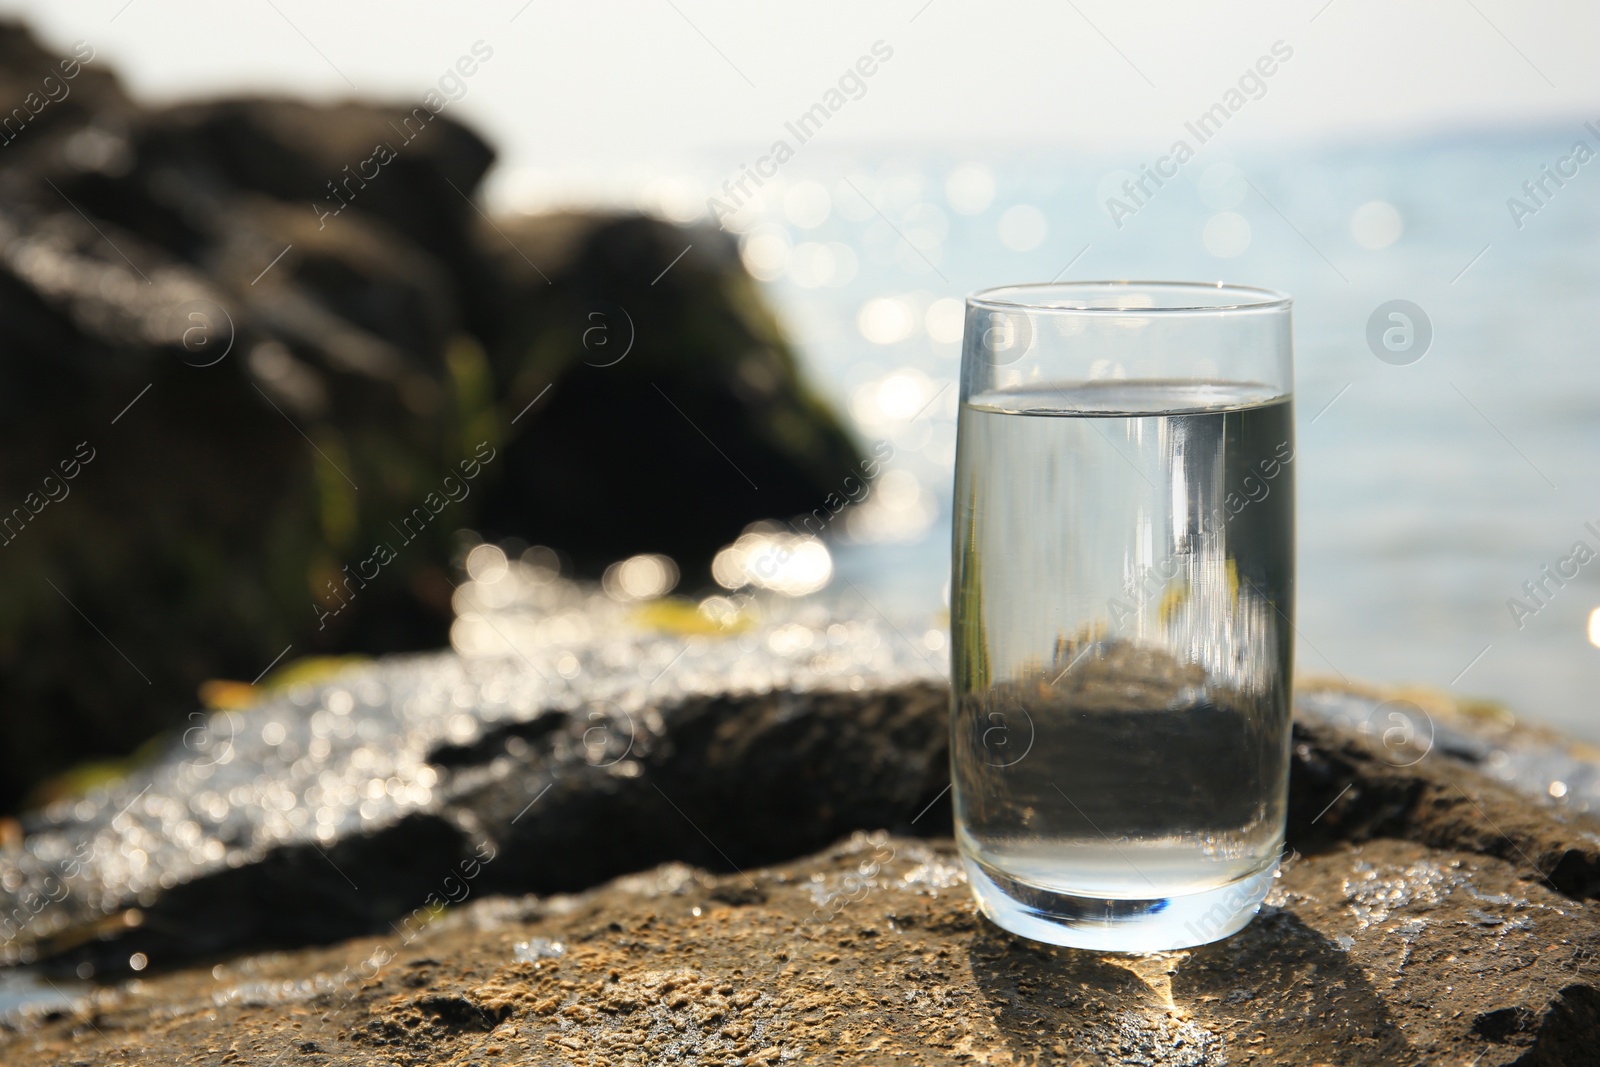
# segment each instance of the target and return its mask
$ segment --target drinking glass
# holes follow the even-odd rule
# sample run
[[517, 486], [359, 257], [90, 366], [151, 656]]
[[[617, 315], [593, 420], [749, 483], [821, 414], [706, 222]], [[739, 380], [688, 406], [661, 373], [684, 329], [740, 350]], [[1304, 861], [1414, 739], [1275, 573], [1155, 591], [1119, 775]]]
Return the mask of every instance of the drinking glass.
[[1075, 282], [994, 288], [967, 299], [956, 464], [952, 591], [952, 773], [956, 836], [979, 907], [999, 926], [1038, 941], [1102, 950], [1146, 953], [1222, 939], [1250, 922], [1273, 881], [1283, 843], [1289, 758], [1294, 560], [1291, 298], [1276, 292], [1218, 283]]

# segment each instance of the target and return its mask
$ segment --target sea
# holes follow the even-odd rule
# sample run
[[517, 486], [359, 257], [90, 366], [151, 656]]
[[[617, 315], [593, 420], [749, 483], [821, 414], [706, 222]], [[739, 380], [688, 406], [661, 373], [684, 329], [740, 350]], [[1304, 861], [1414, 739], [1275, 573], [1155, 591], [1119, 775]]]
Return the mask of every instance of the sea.
[[[1012, 283], [1096, 279], [1220, 280], [1277, 289], [1294, 296], [1298, 519], [1297, 677], [1416, 686], [1502, 705], [1521, 717], [1600, 742], [1600, 134], [1600, 122], [1531, 127], [1201, 147], [1180, 164], [1161, 145], [1098, 153], [1040, 147], [875, 146], [842, 150], [807, 144], [781, 164], [734, 150], [666, 168], [614, 174], [609, 193], [681, 223], [712, 222], [731, 232], [793, 339], [810, 384], [843, 411], [858, 436], [891, 455], [869, 498], [830, 527], [834, 595], [856, 597], [905, 624], [908, 638], [939, 654], [947, 608], [962, 299], [975, 290]], [[498, 205], [534, 210], [595, 196], [596, 185], [549, 172], [500, 175], [493, 189]]]

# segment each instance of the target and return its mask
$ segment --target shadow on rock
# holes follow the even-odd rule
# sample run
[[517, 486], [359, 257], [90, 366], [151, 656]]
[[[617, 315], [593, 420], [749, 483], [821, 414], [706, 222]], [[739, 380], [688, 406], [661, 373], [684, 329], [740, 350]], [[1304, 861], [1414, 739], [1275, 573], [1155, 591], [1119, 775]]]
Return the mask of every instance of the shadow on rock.
[[[1193, 1031], [1193, 1026], [1168, 1017], [1162, 1000], [1134, 973], [1097, 953], [1045, 945], [1010, 935], [984, 918], [969, 945], [969, 964], [989, 1011], [1021, 1062], [1050, 1063], [1054, 1056], [1064, 1062], [1107, 1063], [1140, 1062], [1121, 1053], [1117, 1036], [1129, 1018], [1149, 1021], [1153, 1031], [1165, 1029], [1170, 1044], [1173, 1030]], [[1171, 1061], [1198, 1064], [1219, 1063], [1220, 1057]], [[1143, 1062], [1169, 1062], [1158, 1057]]]
[[1507, 1049], [1526, 1048], [1526, 1052], [1512, 1063], [1512, 1067], [1557, 1067], [1561, 1065], [1592, 1062], [1600, 1048], [1600, 993], [1587, 985], [1570, 985], [1562, 989], [1543, 1016], [1525, 1007], [1505, 1008], [1484, 1012], [1473, 1018], [1473, 1032], [1493, 1045]]
[[1363, 973], [1332, 943], [1287, 912], [1270, 911], [1233, 938], [1186, 952], [1138, 956], [1123, 956], [1047, 946], [1014, 937], [985, 921], [969, 952], [977, 987], [1021, 1062], [1176, 1065], [1199, 1067], [1238, 1061], [1247, 1047], [1274, 1064], [1325, 1063], [1335, 1047], [1341, 1064], [1399, 1065], [1419, 1062]]
[[1255, 921], [1233, 937], [1194, 950], [1173, 978], [1173, 998], [1229, 1033], [1229, 1042], [1248, 1041], [1259, 1031], [1267, 1035], [1261, 1046], [1272, 1049], [1272, 1063], [1326, 1063], [1331, 1048], [1339, 1048], [1339, 1062], [1346, 1064], [1403, 1064], [1419, 1062], [1363, 971], [1334, 943], [1285, 910], [1267, 909]]

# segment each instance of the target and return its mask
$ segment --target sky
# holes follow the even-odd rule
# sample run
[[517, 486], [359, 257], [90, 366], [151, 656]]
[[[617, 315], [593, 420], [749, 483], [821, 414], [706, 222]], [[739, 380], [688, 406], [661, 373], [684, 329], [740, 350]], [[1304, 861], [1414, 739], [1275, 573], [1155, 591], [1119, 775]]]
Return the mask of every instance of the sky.
[[[1591, 54], [1600, 36], [1600, 5], [1574, 0], [1517, 3], [1513, 0], [1289, 0], [1204, 4], [1167, 0], [1130, 5], [1107, 1], [831, 0], [781, 6], [717, 0], [646, 0], [585, 4], [536, 0], [352, 3], [335, 0], [0, 0], [0, 12], [25, 19], [57, 49], [83, 39], [146, 102], [245, 92], [289, 93], [318, 100], [357, 96], [414, 100], [446, 78], [455, 114], [490, 136], [507, 166], [601, 170], [621, 164], [668, 165], [700, 152], [767, 146], [874, 48], [892, 51], [820, 135], [839, 151], [861, 143], [1127, 148], [1131, 143], [1166, 145], [1276, 46], [1291, 53], [1231, 124], [1230, 140], [1411, 135], [1419, 131], [1500, 128], [1541, 120], [1600, 119], [1600, 68]], [[475, 72], [455, 86], [448, 73], [464, 56]]]

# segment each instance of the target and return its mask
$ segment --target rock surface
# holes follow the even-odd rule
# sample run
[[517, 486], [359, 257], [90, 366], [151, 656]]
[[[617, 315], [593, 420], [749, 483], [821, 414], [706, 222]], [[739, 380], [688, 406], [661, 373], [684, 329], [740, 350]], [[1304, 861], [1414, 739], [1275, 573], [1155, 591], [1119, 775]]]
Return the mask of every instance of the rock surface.
[[297, 954], [259, 956], [126, 984], [24, 1024], [2, 1044], [7, 1064], [134, 1063], [551, 1064], [923, 1063], [1220, 1065], [1225, 1064], [1577, 1064], [1590, 1062], [1600, 1036], [1600, 928], [1590, 907], [1548, 888], [1519, 866], [1472, 851], [1386, 839], [1336, 845], [1289, 863], [1262, 914], [1239, 935], [1187, 952], [1118, 957], [1042, 946], [1009, 936], [975, 914], [958, 860], [949, 844], [859, 833], [839, 846], [795, 863], [716, 876], [675, 863], [576, 897], [476, 901], [430, 921], [426, 914], [392, 936]]

